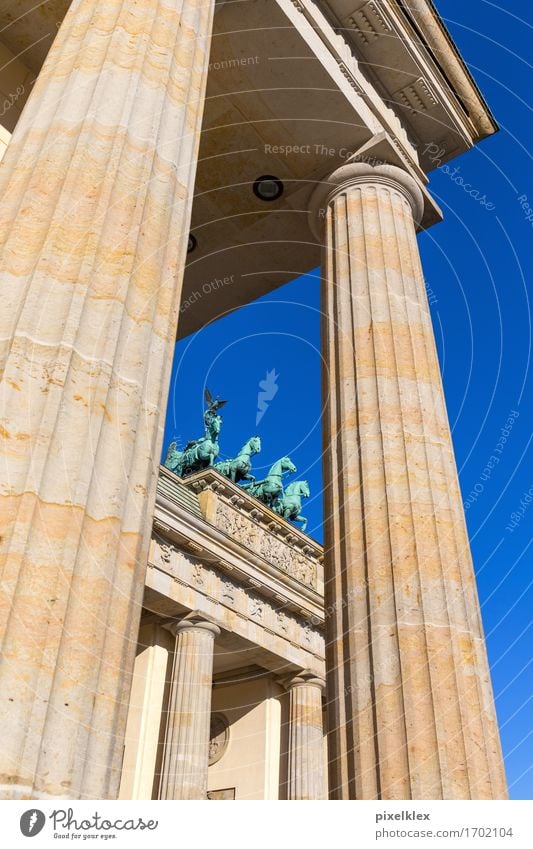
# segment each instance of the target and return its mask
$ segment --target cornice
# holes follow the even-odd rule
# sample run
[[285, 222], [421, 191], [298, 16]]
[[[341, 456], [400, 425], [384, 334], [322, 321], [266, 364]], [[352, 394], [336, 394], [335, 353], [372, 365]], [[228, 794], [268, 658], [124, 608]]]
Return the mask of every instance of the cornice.
[[412, 27], [420, 36], [422, 41], [448, 81], [455, 95], [466, 108], [467, 113], [481, 138], [499, 131], [499, 126], [467, 66], [432, 0], [392, 0], [399, 8]]
[[[172, 542], [176, 547], [199, 562], [215, 568], [240, 581], [269, 598], [316, 623], [324, 622], [324, 613], [321, 576], [316, 589], [303, 583], [266, 559], [250, 547], [235, 539], [204, 518], [191, 513], [158, 490], [153, 524], [155, 532]], [[209, 484], [223, 484], [233, 491], [241, 489], [217, 473], [207, 475], [198, 473], [199, 478]], [[306, 557], [315, 560], [317, 570], [322, 568], [322, 548], [314, 540], [315, 557], [306, 550], [296, 548]], [[300, 536], [307, 544], [312, 541], [301, 532]], [[267, 527], [262, 529], [268, 534], [273, 532]], [[255, 523], [261, 522], [261, 518], [256, 514]], [[260, 503], [248, 496], [255, 506]], [[190, 482], [198, 476], [191, 476]], [[281, 520], [284, 525], [289, 524]]]
[[[465, 63], [431, 0], [319, 0], [315, 0], [329, 19], [333, 28], [342, 33], [379, 94], [401, 117], [416, 147], [435, 141], [439, 125], [451, 135], [447, 147], [449, 158], [467, 149], [482, 138], [497, 131], [498, 126]], [[383, 45], [391, 44], [394, 40], [395, 62], [388, 67], [386, 58], [390, 50], [384, 50]], [[423, 149], [419, 147], [420, 163], [424, 169], [431, 170]], [[424, 115], [434, 122], [434, 136], [428, 136], [428, 124], [424, 122]]]
[[352, 47], [342, 32], [338, 32], [332, 25], [318, 3], [307, 0], [291, 0], [292, 4], [312, 27], [338, 65], [340, 72], [374, 115], [380, 125], [393, 139], [399, 155], [409, 167], [419, 168], [416, 150], [400, 118], [392, 108], [387, 105], [366, 75], [362, 72]]

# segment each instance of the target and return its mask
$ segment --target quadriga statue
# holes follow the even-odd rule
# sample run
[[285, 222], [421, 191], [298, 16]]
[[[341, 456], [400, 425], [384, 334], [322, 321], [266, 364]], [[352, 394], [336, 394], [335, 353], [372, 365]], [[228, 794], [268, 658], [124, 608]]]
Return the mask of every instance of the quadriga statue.
[[302, 498], [309, 498], [310, 494], [309, 484], [306, 480], [291, 482], [276, 501], [273, 506], [273, 510], [279, 515], [286, 519], [302, 523], [301, 529], [304, 533], [307, 527], [308, 521], [304, 516], [300, 515], [301, 505]]
[[283, 493], [283, 485], [282, 481], [283, 475], [287, 473], [292, 474], [296, 472], [296, 467], [289, 458], [285, 456], [276, 461], [272, 466], [266, 478], [247, 487], [247, 491], [268, 506], [271, 507], [279, 496]]
[[219, 453], [218, 437], [222, 426], [222, 418], [217, 412], [227, 401], [215, 399], [206, 387], [205, 394], [205, 400], [208, 406], [203, 415], [205, 430], [204, 436], [196, 440], [189, 441], [183, 451], [178, 451], [176, 441], [171, 442], [163, 465], [171, 471], [181, 477], [214, 465]]
[[243, 481], [255, 482], [255, 477], [250, 474], [251, 470], [251, 457], [261, 451], [261, 441], [259, 436], [253, 436], [244, 444], [235, 458], [222, 461], [215, 464], [215, 469], [235, 483]]

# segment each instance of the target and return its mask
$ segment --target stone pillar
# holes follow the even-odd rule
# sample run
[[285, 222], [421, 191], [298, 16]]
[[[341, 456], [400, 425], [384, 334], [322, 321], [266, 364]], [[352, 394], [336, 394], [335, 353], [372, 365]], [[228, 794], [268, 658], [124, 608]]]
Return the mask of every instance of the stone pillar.
[[326, 798], [326, 788], [324, 772], [324, 747], [322, 697], [325, 681], [311, 672], [305, 671], [290, 680], [287, 684], [289, 695], [288, 789], [286, 797], [290, 800], [320, 800]]
[[214, 624], [195, 618], [180, 621], [170, 627], [176, 638], [175, 654], [173, 668], [160, 790], [160, 799], [207, 799], [207, 779], [212, 688], [214, 640], [221, 630]]
[[423, 197], [416, 181], [398, 167], [350, 162], [337, 170], [316, 192], [314, 202], [324, 244], [323, 291], [323, 332], [325, 412], [324, 461], [326, 551], [326, 609], [333, 611], [327, 620], [327, 679], [331, 798], [388, 799], [459, 799], [506, 798], [506, 786], [475, 581], [431, 321], [415, 232], [422, 213]]
[[0, 279], [2, 306], [0, 324], [0, 369], [3, 376], [0, 417], [3, 462], [0, 468], [0, 504], [2, 548], [0, 612], [2, 745], [0, 749], [0, 795], [5, 798], [115, 798], [118, 790], [127, 705], [132, 672], [186, 247], [203, 104], [214, 0], [73, 0], [0, 167]]
[[158, 756], [161, 750], [160, 735], [164, 706], [168, 697], [171, 663], [174, 646], [172, 635], [158, 624], [153, 623], [140, 626], [139, 643], [134, 665], [133, 682], [130, 696], [119, 795], [119, 799], [152, 799]]

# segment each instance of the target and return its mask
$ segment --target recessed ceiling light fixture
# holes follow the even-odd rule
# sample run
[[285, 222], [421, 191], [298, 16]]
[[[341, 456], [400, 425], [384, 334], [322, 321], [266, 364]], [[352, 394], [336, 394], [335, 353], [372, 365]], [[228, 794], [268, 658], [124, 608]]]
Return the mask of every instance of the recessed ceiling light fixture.
[[276, 177], [271, 175], [263, 175], [255, 180], [253, 187], [254, 194], [261, 200], [268, 202], [276, 200], [282, 195], [284, 188], [282, 181]]
[[195, 237], [192, 233], [190, 233], [188, 238], [188, 242], [187, 251], [188, 254], [195, 250], [197, 246], [197, 241]]

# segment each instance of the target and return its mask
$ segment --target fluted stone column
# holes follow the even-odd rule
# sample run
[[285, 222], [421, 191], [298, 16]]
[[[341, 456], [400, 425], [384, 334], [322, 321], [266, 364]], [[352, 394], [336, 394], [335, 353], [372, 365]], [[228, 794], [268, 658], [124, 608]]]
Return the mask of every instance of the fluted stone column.
[[158, 757], [160, 753], [160, 731], [164, 705], [168, 698], [171, 665], [175, 641], [169, 631], [154, 622], [140, 626], [139, 641], [134, 667], [133, 680], [130, 696], [119, 795], [119, 799], [152, 799]]
[[433, 333], [414, 227], [421, 215], [423, 199], [415, 180], [398, 168], [350, 162], [336, 171], [314, 196], [314, 214], [324, 242], [323, 311], [324, 388], [326, 405], [324, 446], [326, 558], [327, 661], [330, 791], [333, 798], [387, 799], [446, 798], [505, 798], [506, 786], [476, 587]]
[[326, 798], [326, 787], [324, 771], [324, 741], [322, 699], [325, 681], [310, 672], [304, 671], [290, 680], [286, 685], [289, 692], [288, 782], [287, 798], [291, 800], [318, 800]]
[[0, 289], [1, 442], [0, 504], [2, 547], [0, 616], [2, 745], [0, 749], [0, 793], [1, 797], [114, 798], [118, 789], [125, 722], [142, 595], [147, 551], [186, 248], [207, 68], [214, 0], [73, 0], [0, 167]]
[[170, 626], [176, 637], [176, 641], [160, 789], [160, 799], [206, 799], [212, 688], [214, 641], [221, 631], [216, 625], [192, 617]]

